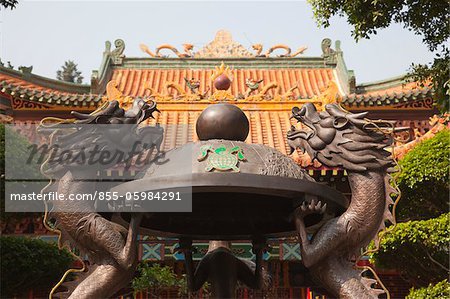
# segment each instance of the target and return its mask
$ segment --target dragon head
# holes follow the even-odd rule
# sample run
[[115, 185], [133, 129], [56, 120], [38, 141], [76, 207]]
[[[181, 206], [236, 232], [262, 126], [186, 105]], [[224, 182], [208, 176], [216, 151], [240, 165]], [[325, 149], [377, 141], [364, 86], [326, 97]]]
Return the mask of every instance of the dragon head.
[[313, 160], [317, 160], [326, 166], [331, 167], [342, 167], [348, 170], [359, 172], [370, 170], [385, 169], [394, 165], [391, 155], [385, 148], [389, 145], [391, 141], [384, 132], [385, 127], [391, 124], [387, 122], [377, 122], [371, 121], [365, 118], [367, 113], [354, 114], [346, 111], [336, 104], [331, 104], [325, 105], [324, 111], [318, 112], [312, 103], [308, 103], [299, 108], [295, 106], [292, 110], [292, 117], [296, 119], [308, 128], [304, 130], [298, 130], [293, 125], [287, 135], [288, 143], [291, 148], [291, 153], [298, 147], [309, 154]]
[[153, 112], [159, 112], [154, 101], [146, 101], [140, 98], [136, 98], [133, 102], [131, 109], [127, 110], [121, 109], [118, 101], [116, 100], [106, 102], [97, 110], [89, 114], [85, 114], [74, 111], [70, 113], [76, 118], [75, 123], [84, 124], [138, 124], [149, 118], [153, 118]]
[[[90, 114], [86, 114], [73, 111], [72, 115], [76, 118], [67, 120], [61, 119], [57, 122], [49, 125], [43, 120], [38, 130], [50, 136], [50, 150], [48, 154], [52, 159], [46, 159], [44, 172], [49, 175], [56, 174], [63, 174], [69, 170], [96, 171], [100, 169], [107, 169], [121, 163], [128, 163], [133, 157], [146, 151], [159, 150], [164, 131], [162, 127], [147, 126], [139, 127], [139, 124], [150, 117], [153, 117], [152, 113], [158, 110], [154, 101], [147, 101], [136, 97], [131, 108], [127, 110], [121, 108], [117, 100], [105, 102], [102, 106]], [[107, 157], [100, 162], [100, 155]], [[62, 163], [64, 155], [69, 157]], [[77, 161], [74, 157], [81, 157]]]

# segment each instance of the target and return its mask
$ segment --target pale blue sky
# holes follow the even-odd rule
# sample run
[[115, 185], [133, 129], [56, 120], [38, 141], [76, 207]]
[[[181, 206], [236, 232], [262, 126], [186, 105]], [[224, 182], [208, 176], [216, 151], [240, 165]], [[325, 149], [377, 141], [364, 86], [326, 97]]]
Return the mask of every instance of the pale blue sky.
[[341, 46], [348, 69], [355, 70], [357, 83], [379, 80], [403, 74], [407, 71], [412, 62], [427, 63], [433, 58], [419, 37], [397, 25], [381, 31], [369, 40], [363, 40], [357, 43], [350, 37], [351, 27], [347, 25], [345, 19], [335, 18], [328, 29], [319, 29], [314, 21], [311, 7], [304, 1], [249, 1], [208, 2], [196, 1], [140, 1], [136, 2], [120, 1], [55, 1], [19, 0], [20, 4], [14, 11], [2, 10], [0, 28], [0, 56], [3, 62], [10, 61], [16, 67], [34, 65], [33, 73], [54, 78], [56, 71], [66, 60], [71, 59], [77, 63], [85, 78], [84, 82], [89, 83], [92, 70], [99, 68], [106, 40], [124, 39], [126, 44], [125, 55], [131, 57], [146, 57], [139, 49], [139, 43], [144, 43], [153, 49], [160, 44], [169, 43], [181, 49], [181, 44], [186, 42], [193, 43], [197, 50], [213, 39], [216, 31], [220, 29], [228, 29], [232, 34], [234, 39], [249, 49], [253, 43], [261, 43], [268, 47], [280, 43], [287, 44], [294, 50], [303, 45], [309, 46], [304, 56], [321, 56], [320, 43], [323, 38], [328, 37], [341, 40]]

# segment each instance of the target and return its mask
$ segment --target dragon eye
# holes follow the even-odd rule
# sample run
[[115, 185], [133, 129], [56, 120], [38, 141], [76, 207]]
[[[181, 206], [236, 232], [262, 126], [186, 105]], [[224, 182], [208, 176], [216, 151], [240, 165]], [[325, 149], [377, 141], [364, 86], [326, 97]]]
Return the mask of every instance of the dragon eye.
[[333, 125], [336, 129], [339, 129], [347, 125], [348, 121], [346, 118], [342, 117], [339, 117], [334, 120]]
[[306, 113], [306, 108], [307, 107], [303, 106], [302, 107], [298, 114], [301, 116], [304, 116]]

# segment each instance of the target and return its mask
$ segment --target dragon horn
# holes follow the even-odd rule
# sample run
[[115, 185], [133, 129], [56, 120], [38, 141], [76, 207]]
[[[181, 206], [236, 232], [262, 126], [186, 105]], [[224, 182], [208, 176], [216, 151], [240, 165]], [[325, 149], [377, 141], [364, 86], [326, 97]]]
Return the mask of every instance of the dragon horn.
[[361, 119], [365, 117], [366, 115], [367, 117], [368, 112], [360, 112], [362, 113], [349, 114], [348, 117], [352, 119]]

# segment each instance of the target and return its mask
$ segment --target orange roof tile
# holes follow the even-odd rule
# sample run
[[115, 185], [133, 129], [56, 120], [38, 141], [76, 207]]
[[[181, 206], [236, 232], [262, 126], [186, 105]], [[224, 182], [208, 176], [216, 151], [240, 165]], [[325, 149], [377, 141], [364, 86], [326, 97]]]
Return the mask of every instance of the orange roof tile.
[[65, 94], [87, 94], [90, 90], [90, 86], [88, 85], [72, 83], [53, 79], [44, 77], [30, 73], [26, 73], [7, 68], [0, 66], [0, 82], [4, 85], [9, 85], [14, 86], [21, 89], [26, 89], [35, 91], [40, 92], [50, 93]]
[[0, 73], [0, 82], [8, 84], [12, 84], [23, 88], [32, 89], [39, 91], [51, 92], [55, 92], [55, 90], [50, 88], [41, 86], [36, 84], [34, 84], [28, 81], [17, 78], [7, 75]]
[[[294, 90], [294, 97], [309, 98], [319, 95], [331, 80], [338, 80], [334, 77], [332, 68], [306, 69], [287, 69], [236, 69], [232, 70], [233, 80], [230, 91], [235, 96], [245, 93], [247, 87], [245, 83], [247, 79], [251, 78], [257, 80], [263, 79], [260, 89], [266, 85], [275, 82], [280, 86], [280, 93], [283, 94], [298, 83], [298, 89]], [[165, 85], [168, 83], [175, 83], [182, 87], [186, 92], [189, 91], [186, 85], [184, 78], [200, 80], [200, 92], [203, 93], [211, 86], [211, 77], [213, 73], [213, 69], [114, 69], [112, 78], [118, 82], [118, 89], [122, 91], [125, 96], [141, 96], [148, 95], [148, 91], [145, 90], [145, 86], [151, 87], [156, 93], [163, 94], [168, 94]], [[269, 94], [273, 95], [273, 91], [269, 91]]]

